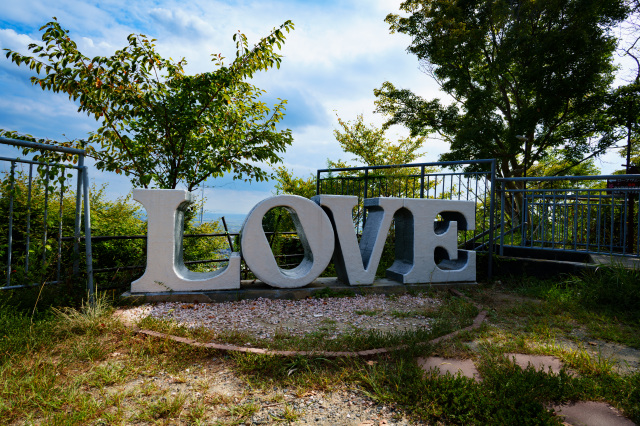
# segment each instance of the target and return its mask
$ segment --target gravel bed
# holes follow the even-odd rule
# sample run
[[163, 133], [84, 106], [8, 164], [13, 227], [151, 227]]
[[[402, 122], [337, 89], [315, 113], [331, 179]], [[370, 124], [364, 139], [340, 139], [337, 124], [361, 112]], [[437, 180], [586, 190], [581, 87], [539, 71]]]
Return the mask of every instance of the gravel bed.
[[206, 327], [222, 333], [233, 331], [249, 334], [258, 339], [271, 339], [276, 333], [300, 336], [320, 330], [326, 333], [328, 339], [334, 338], [341, 334], [355, 329], [364, 331], [377, 330], [382, 332], [412, 330], [429, 328], [432, 320], [425, 315], [440, 305], [441, 301], [422, 295], [372, 295], [337, 298], [290, 300], [267, 299], [245, 300], [237, 302], [211, 303], [202, 303], [198, 304], [171, 302], [144, 305], [127, 309], [122, 314], [123, 319], [133, 322], [149, 317], [172, 320], [181, 325], [188, 327]]

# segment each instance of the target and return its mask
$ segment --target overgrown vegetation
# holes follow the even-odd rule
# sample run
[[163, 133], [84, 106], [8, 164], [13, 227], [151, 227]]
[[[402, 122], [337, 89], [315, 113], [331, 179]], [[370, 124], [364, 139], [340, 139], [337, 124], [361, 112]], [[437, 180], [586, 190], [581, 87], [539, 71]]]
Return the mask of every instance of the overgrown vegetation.
[[[11, 285], [36, 284], [35, 288], [19, 291], [19, 298], [25, 307], [33, 307], [38, 299], [42, 305], [77, 305], [86, 291], [84, 280], [74, 278], [74, 263], [81, 275], [85, 268], [84, 243], [80, 243], [78, 256], [76, 256], [72, 239], [74, 235], [76, 198], [71, 179], [66, 179], [34, 177], [30, 186], [27, 174], [18, 169], [12, 183], [10, 174], [6, 174], [0, 181], [0, 214], [8, 218], [11, 198], [13, 203], [12, 262]], [[131, 266], [144, 266], [146, 261], [145, 239], [128, 239], [94, 240], [92, 246], [94, 270], [108, 269], [95, 274], [96, 285], [102, 289], [114, 288], [120, 290], [141, 274], [143, 269], [130, 269]], [[146, 221], [143, 208], [128, 195], [110, 201], [107, 195], [105, 186], [90, 188], [91, 224], [92, 236], [146, 236]], [[228, 241], [223, 237], [196, 237], [187, 239], [184, 245], [184, 261], [216, 259], [227, 257], [222, 251], [228, 248]], [[194, 209], [186, 214], [185, 234], [212, 234], [225, 232], [219, 222], [196, 223]], [[7, 260], [8, 240], [8, 220], [0, 223], [0, 256]], [[198, 271], [208, 271], [224, 265], [224, 263], [191, 264], [189, 268]], [[61, 282], [55, 288], [41, 287], [43, 282], [57, 280], [59, 273]], [[58, 255], [62, 261], [58, 272]], [[6, 283], [6, 268], [2, 278]], [[27, 263], [27, 245], [29, 258]]]
[[[630, 343], [640, 332], [638, 321], [613, 301], [603, 306], [602, 299], [594, 296], [584, 297], [573, 287], [590, 285], [587, 277], [568, 277], [556, 283], [527, 279], [504, 280], [502, 288], [486, 287], [468, 291], [468, 295], [489, 309], [489, 323], [477, 331], [462, 333], [452, 340], [418, 348], [408, 341], [409, 349], [370, 359], [307, 357], [286, 357], [220, 352], [195, 348], [166, 340], [138, 336], [110, 316], [110, 308], [103, 303], [96, 309], [84, 308], [32, 313], [12, 307], [13, 299], [0, 303], [0, 417], [7, 423], [85, 424], [144, 423], [237, 424], [247, 422], [264, 410], [258, 401], [274, 406], [270, 421], [292, 422], [304, 415], [304, 410], [283, 397], [283, 388], [294, 398], [303, 398], [310, 393], [330, 393], [348, 389], [370, 396], [375, 403], [393, 408], [398, 415], [405, 415], [417, 422], [452, 424], [559, 424], [559, 419], [551, 414], [547, 404], [581, 400], [602, 400], [612, 403], [637, 423], [640, 419], [640, 371], [620, 369], [608, 357], [562, 344], [580, 329], [588, 338]], [[416, 354], [473, 358], [484, 380], [478, 383], [463, 377], [426, 374], [416, 363]], [[559, 355], [568, 367], [560, 373], [521, 369], [503, 354], [513, 352]], [[466, 325], [475, 312], [469, 304], [453, 297], [435, 315], [443, 328], [434, 335]], [[599, 336], [598, 324], [605, 324], [613, 330], [629, 329], [625, 338]], [[321, 340], [304, 342], [282, 339], [274, 347], [291, 348], [301, 344], [320, 345]], [[384, 343], [353, 336], [344, 340], [355, 347]], [[231, 394], [220, 392], [222, 382], [229, 386]], [[193, 337], [205, 339], [210, 336], [201, 331]], [[599, 309], [588, 308], [590, 302], [601, 304]]]

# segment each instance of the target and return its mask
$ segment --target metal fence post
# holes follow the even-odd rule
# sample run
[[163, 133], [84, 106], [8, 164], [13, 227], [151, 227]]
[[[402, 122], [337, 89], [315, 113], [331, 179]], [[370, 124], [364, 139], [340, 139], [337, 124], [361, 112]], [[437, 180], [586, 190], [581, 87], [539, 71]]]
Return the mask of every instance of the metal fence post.
[[316, 179], [316, 195], [320, 195], [320, 175], [321, 173], [318, 169]]
[[92, 251], [91, 229], [90, 210], [89, 183], [88, 169], [85, 165], [80, 171], [83, 176], [84, 213], [85, 239], [86, 268], [87, 270], [87, 286], [89, 298], [89, 302], [92, 307], [95, 303], [95, 294], [93, 278]]
[[14, 194], [15, 188], [15, 162], [11, 162], [10, 182], [9, 205], [8, 231], [7, 252], [7, 286], [9, 286], [11, 281], [12, 263], [12, 254], [13, 220]]
[[506, 188], [506, 183], [503, 179], [501, 182], [501, 213], [500, 236], [500, 256], [504, 256], [504, 246], [505, 224], [505, 206], [506, 194], [505, 196]]
[[364, 206], [364, 202], [368, 197], [368, 168], [365, 168], [364, 173], [364, 182], [363, 199], [362, 220], [362, 226], [363, 232], [366, 222], [366, 209]]
[[74, 254], [73, 269], [73, 275], [78, 278], [79, 275], [79, 260], [80, 258], [79, 249], [81, 226], [81, 215], [82, 199], [83, 177], [82, 171], [84, 167], [84, 155], [79, 155], [78, 164], [79, 169], [78, 170], [76, 190], [76, 210], [74, 226], [74, 239], [73, 250]]
[[489, 234], [488, 257], [489, 255], [488, 264], [488, 280], [492, 279], [493, 260], [494, 246], [494, 218], [495, 202], [494, 204], [495, 196], [495, 184], [496, 164], [496, 160], [492, 158], [491, 167], [491, 177], [490, 204], [489, 227]]

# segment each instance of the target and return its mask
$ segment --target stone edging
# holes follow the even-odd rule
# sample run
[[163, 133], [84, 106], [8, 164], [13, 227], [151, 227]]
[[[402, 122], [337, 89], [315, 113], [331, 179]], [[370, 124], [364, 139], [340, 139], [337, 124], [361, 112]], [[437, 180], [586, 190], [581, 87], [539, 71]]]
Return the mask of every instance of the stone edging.
[[[214, 349], [224, 351], [229, 351], [278, 356], [319, 356], [331, 358], [344, 357], [367, 357], [384, 354], [403, 349], [408, 345], [359, 351], [291, 351], [273, 350], [214, 343], [204, 343], [191, 339], [154, 331], [132, 327], [134, 332], [148, 336], [166, 339], [196, 347], [200, 347]], [[479, 328], [486, 318], [487, 313], [481, 305], [477, 304], [456, 289], [448, 290], [455, 295], [462, 298], [476, 306], [480, 311], [471, 325], [443, 336], [438, 337], [429, 341], [418, 343], [421, 346], [438, 343], [445, 340], [452, 338], [465, 331], [470, 331]], [[129, 323], [124, 325], [132, 326]]]

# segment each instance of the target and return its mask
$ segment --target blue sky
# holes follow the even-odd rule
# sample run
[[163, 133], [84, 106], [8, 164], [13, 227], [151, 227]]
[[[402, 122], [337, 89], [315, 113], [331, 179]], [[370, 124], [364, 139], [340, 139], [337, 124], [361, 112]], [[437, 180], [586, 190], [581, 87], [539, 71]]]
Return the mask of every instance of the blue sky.
[[[374, 112], [374, 90], [388, 79], [398, 87], [409, 88], [425, 98], [442, 97], [435, 83], [419, 70], [416, 57], [405, 52], [410, 38], [399, 34], [390, 34], [384, 16], [398, 12], [400, 1], [393, 0], [275, 1], [230, 1], [200, 0], [184, 2], [160, 0], [104, 0], [98, 1], [59, 0], [52, 2], [39, 0], [3, 1], [0, 5], [0, 49], [8, 48], [27, 53], [27, 44], [41, 40], [38, 28], [56, 16], [87, 56], [108, 55], [125, 45], [127, 35], [140, 32], [157, 39], [157, 48], [162, 56], [187, 59], [190, 74], [214, 69], [210, 59], [210, 54], [221, 53], [230, 59], [236, 53], [232, 35], [239, 30], [247, 35], [251, 44], [288, 19], [294, 22], [295, 30], [289, 34], [281, 52], [284, 56], [281, 68], [259, 74], [253, 82], [267, 91], [265, 100], [272, 105], [277, 98], [288, 99], [287, 114], [282, 124], [293, 131], [294, 142], [284, 156], [284, 165], [298, 175], [307, 176], [324, 167], [327, 159], [352, 159], [342, 151], [332, 134], [337, 125], [336, 113], [345, 120], [353, 120], [361, 113], [367, 122], [381, 124], [385, 118]], [[82, 138], [98, 126], [94, 120], [77, 113], [77, 108], [66, 96], [42, 91], [29, 83], [31, 71], [11, 63], [3, 55], [0, 60], [0, 128], [60, 140]], [[215, 213], [245, 213], [256, 203], [273, 193], [273, 182], [248, 184], [224, 178], [206, 181], [206, 210]], [[126, 194], [132, 189], [126, 178], [92, 169], [90, 174], [97, 185], [108, 183], [107, 193], [113, 197]], [[448, 147], [441, 141], [430, 139], [424, 147], [423, 161], [435, 161]], [[615, 168], [622, 160], [618, 157], [607, 160], [615, 166], [604, 164], [602, 169]], [[407, 135], [403, 128], [392, 128], [387, 136]]]

